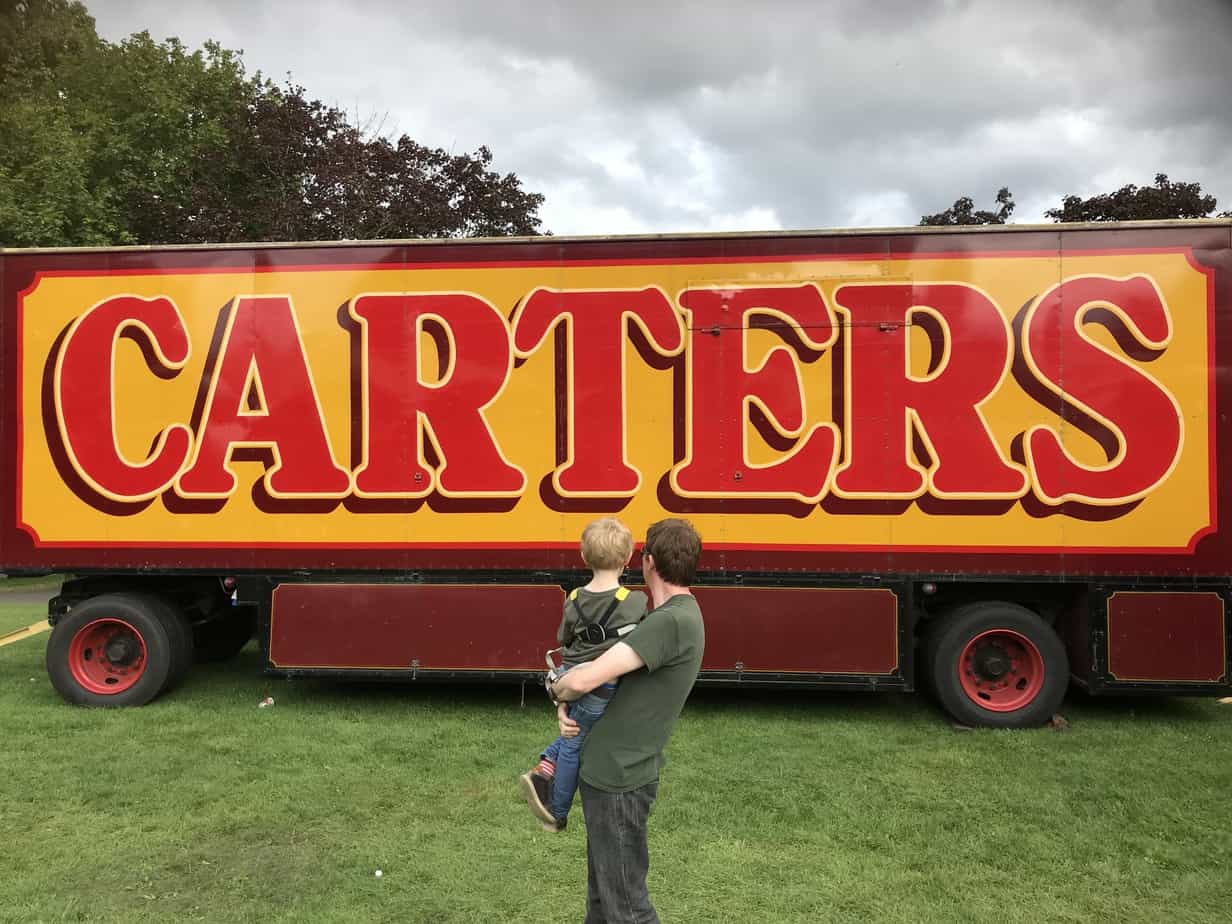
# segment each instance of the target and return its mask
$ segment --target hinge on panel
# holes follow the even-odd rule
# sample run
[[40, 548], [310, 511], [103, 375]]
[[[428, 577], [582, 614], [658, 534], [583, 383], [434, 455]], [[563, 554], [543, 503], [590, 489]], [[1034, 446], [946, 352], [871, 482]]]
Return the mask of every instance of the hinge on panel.
[[742, 676], [745, 666], [744, 661], [736, 661], [735, 667], [737, 674], [737, 681], [742, 680]]
[[410, 666], [412, 670], [412, 680], [417, 679], [417, 672], [420, 666], [420, 662], [418, 658], [412, 659]]

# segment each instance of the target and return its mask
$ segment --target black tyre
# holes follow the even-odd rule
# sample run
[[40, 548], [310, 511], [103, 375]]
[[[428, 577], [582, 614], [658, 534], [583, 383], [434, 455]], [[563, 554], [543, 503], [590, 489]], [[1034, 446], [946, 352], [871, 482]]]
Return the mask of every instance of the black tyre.
[[229, 659], [238, 653], [255, 634], [256, 622], [256, 606], [232, 605], [228, 603], [216, 609], [211, 619], [193, 626], [196, 659], [201, 662], [217, 662]]
[[916, 672], [915, 684], [917, 689], [935, 692], [935, 687], [933, 681], [933, 674], [937, 639], [939, 626], [944, 622], [943, 616], [935, 616], [917, 625]]
[[160, 597], [133, 594], [133, 598], [138, 599], [149, 605], [157, 614], [167, 632], [172, 648], [172, 665], [163, 689], [167, 691], [175, 687], [183, 680], [194, 661], [194, 642], [192, 629], [186, 617], [172, 602]]
[[139, 594], [108, 594], [92, 598], [76, 605], [54, 627], [46, 650], [46, 667], [53, 686], [66, 701], [74, 704], [113, 707], [142, 705], [154, 699], [165, 687], [178, 658], [161, 606], [153, 598]]
[[925, 666], [933, 691], [944, 708], [961, 723], [976, 726], [1012, 728], [1040, 726], [1056, 712], [1066, 692], [1069, 676], [1068, 659], [1062, 642], [1052, 628], [1035, 613], [1015, 603], [989, 601], [962, 605], [930, 627], [923, 649]]

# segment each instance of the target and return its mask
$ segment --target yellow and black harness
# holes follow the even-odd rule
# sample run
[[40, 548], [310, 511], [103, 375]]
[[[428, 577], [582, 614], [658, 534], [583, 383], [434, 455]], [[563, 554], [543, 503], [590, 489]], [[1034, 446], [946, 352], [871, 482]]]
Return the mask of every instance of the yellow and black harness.
[[584, 615], [577, 600], [580, 589], [575, 589], [569, 594], [568, 603], [577, 615], [578, 623], [571, 638], [565, 641], [562, 647], [550, 650], [545, 655], [545, 659], [551, 671], [557, 668], [552, 656], [565, 648], [580, 642], [596, 645], [613, 638], [619, 638], [633, 631], [637, 624], [633, 623], [613, 629], [608, 629], [608, 623], [620, 605], [629, 595], [629, 590], [622, 586], [616, 589], [613, 599], [598, 618], [588, 623], [584, 622]]

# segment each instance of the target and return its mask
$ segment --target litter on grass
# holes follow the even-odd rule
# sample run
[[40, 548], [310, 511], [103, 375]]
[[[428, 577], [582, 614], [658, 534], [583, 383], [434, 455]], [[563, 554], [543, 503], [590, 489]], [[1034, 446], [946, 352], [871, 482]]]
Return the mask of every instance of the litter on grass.
[[267, 696], [258, 703], [258, 708], [263, 708], [272, 707], [274, 704], [274, 698]]

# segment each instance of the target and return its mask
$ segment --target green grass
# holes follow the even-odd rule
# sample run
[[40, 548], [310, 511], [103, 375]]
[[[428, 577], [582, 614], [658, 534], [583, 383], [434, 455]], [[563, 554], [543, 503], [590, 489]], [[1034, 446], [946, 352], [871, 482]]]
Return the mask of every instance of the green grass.
[[[181, 689], [143, 709], [114, 711], [68, 708], [51, 690], [42, 667], [44, 636], [0, 649], [0, 700], [4, 734], [0, 765], [0, 921], [252, 921], [547, 922], [582, 918], [586, 853], [580, 809], [563, 836], [542, 833], [517, 795], [515, 780], [553, 733], [551, 711], [538, 688], [506, 687], [361, 686], [266, 678], [252, 646], [230, 665], [196, 669]], [[1214, 921], [1232, 905], [1231, 707], [1202, 700], [1067, 702], [1068, 731], [956, 732], [924, 698], [888, 695], [771, 695], [697, 691], [677, 729], [651, 825], [651, 893], [665, 922], [973, 921]], [[0, 629], [36, 621], [41, 609], [0, 603]], [[272, 709], [256, 708], [267, 693], [277, 700]]]
[[31, 577], [0, 577], [0, 601], [6, 592], [17, 591], [33, 591], [46, 589], [54, 592], [58, 590], [65, 576], [60, 574], [50, 574]]

